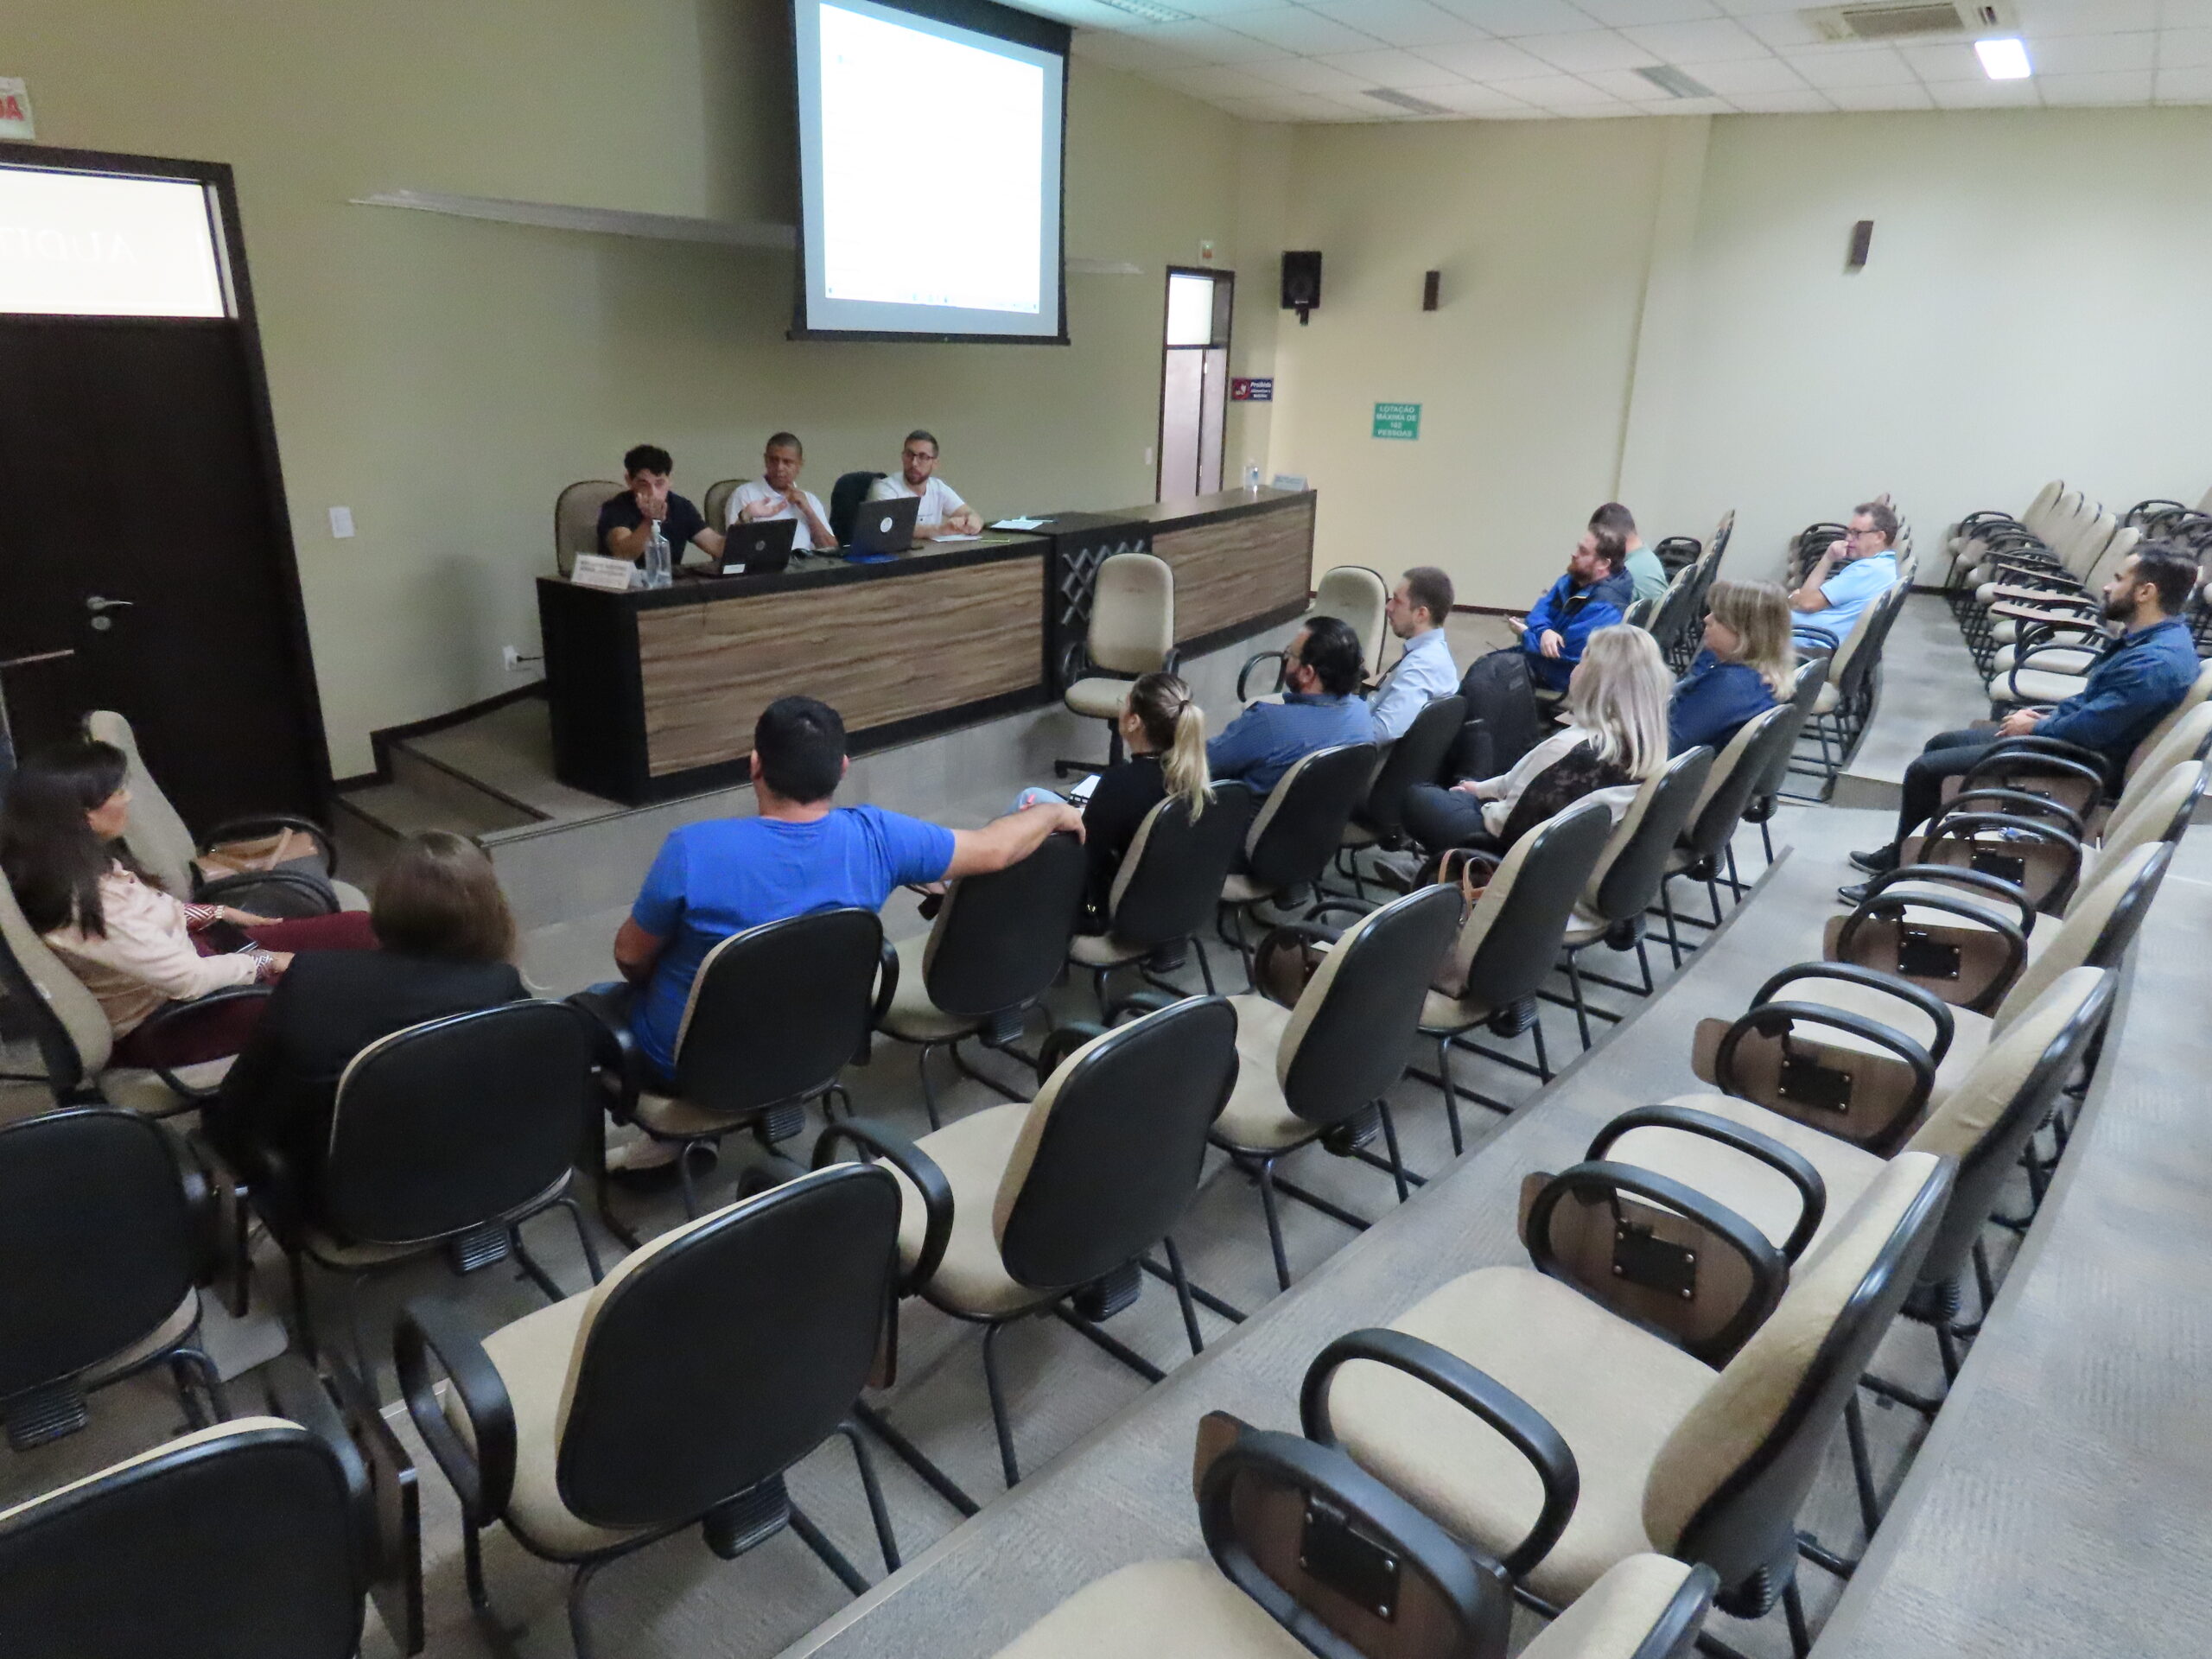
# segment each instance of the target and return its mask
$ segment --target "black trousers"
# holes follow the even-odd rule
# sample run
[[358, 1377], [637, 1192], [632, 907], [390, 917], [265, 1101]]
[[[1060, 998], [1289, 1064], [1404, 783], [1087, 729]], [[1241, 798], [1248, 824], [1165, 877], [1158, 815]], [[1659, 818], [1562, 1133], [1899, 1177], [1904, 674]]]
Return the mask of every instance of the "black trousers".
[[1486, 830], [1482, 815], [1483, 804], [1476, 796], [1433, 785], [1416, 785], [1408, 791], [1401, 810], [1406, 832], [1421, 847], [1433, 854], [1454, 847], [1495, 845]]
[[1942, 790], [1944, 780], [1964, 774], [1996, 745], [1993, 728], [1942, 732], [1929, 740], [1922, 753], [1907, 767], [1903, 782], [1899, 823], [1895, 845], [1901, 847], [1904, 841], [1933, 817], [1942, 804]]

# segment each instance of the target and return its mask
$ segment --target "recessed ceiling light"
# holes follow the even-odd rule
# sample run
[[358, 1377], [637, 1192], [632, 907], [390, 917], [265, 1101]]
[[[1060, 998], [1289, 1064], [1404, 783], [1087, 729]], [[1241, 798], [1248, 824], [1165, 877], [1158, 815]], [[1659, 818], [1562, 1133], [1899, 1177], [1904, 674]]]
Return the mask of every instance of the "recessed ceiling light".
[[1635, 73], [1673, 98], [1699, 98], [1713, 96], [1712, 90], [1680, 69], [1669, 64], [1637, 67]]
[[1454, 112], [1447, 107], [1395, 89], [1376, 88], [1366, 90], [1364, 96], [1412, 113], [1426, 115], [1446, 115]]
[[1192, 22], [1192, 15], [1152, 0], [1097, 0], [1100, 3], [1146, 22], [1160, 24]]
[[2032, 69], [2023, 41], [2016, 37], [2000, 37], [1977, 41], [1974, 48], [1989, 79], [1999, 80], [2024, 79], [2031, 76]]

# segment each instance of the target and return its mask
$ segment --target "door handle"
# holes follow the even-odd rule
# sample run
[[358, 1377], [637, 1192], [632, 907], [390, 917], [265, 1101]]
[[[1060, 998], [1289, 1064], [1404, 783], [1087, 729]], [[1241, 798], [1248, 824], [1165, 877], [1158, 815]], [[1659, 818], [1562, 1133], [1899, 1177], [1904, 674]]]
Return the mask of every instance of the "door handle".
[[86, 609], [97, 614], [109, 610], [130, 607], [136, 602], [126, 600], [110, 599], [96, 595], [87, 597], [85, 602]]

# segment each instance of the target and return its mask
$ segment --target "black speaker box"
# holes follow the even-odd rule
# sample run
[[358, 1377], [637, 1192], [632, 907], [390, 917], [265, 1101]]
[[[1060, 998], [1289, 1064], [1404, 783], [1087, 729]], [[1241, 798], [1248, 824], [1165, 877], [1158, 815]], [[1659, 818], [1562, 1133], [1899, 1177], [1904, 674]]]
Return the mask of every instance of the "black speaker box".
[[1319, 307], [1321, 297], [1322, 255], [1319, 251], [1285, 251], [1281, 257], [1281, 307], [1304, 314]]

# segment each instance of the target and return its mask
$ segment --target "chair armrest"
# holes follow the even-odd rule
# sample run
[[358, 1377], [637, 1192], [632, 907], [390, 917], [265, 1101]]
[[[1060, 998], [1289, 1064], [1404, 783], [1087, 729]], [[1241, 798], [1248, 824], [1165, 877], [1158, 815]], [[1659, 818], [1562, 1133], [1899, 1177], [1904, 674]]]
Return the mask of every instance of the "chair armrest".
[[[1343, 931], [1313, 922], [1294, 920], [1274, 925], [1254, 949], [1252, 956], [1254, 989], [1281, 1007], [1293, 1007], [1319, 966], [1309, 953], [1313, 947], [1333, 947]], [[1298, 952], [1295, 962], [1283, 964], [1281, 952]], [[1297, 977], [1296, 989], [1278, 982], [1280, 977]]]
[[1133, 993], [1116, 1001], [1108, 1011], [1106, 1023], [1109, 1027], [1119, 1024], [1124, 1015], [1133, 1011], [1141, 1015], [1162, 1011], [1185, 999], [1158, 989], [1147, 989]]
[[193, 896], [195, 903], [227, 904], [252, 914], [262, 910], [252, 896], [275, 892], [305, 902], [306, 908], [282, 910], [279, 916], [333, 914], [340, 910], [337, 897], [327, 880], [296, 871], [281, 869], [260, 872], [238, 872], [198, 883]]
[[[2020, 887], [2001, 878], [1965, 867], [1938, 864], [1916, 864], [1899, 867], [1868, 880], [1866, 896], [1851, 914], [1854, 917], [1866, 910], [1890, 888], [1910, 883], [1934, 883], [1959, 886], [2000, 900], [2020, 914], [2015, 930], [2024, 935], [2033, 929], [2036, 914]], [[2004, 918], [1981, 906], [1968, 919], [1994, 927], [2000, 927]], [[1935, 895], [1906, 898], [1903, 902], [1914, 905], [1927, 904]], [[1967, 916], [1965, 911], [1952, 912]]]
[[1277, 664], [1277, 683], [1274, 690], [1281, 690], [1282, 680], [1282, 666], [1287, 659], [1287, 652], [1280, 649], [1257, 652], [1249, 658], [1240, 670], [1236, 686], [1236, 696], [1240, 703], [1249, 701], [1247, 691], [1247, 681], [1253, 670], [1262, 663], [1272, 661]]
[[[2031, 839], [2071, 847], [2078, 853], [2082, 847], [2081, 838], [2054, 823], [2012, 813], [1989, 811], [1955, 811], [1946, 809], [1933, 823], [1921, 842], [1923, 861], [1928, 847], [1936, 840], [1969, 840], [1987, 830], [2012, 830]], [[2056, 804], [2042, 802], [2042, 807], [2047, 808]]]
[[[512, 1402], [499, 1373], [448, 1303], [430, 1298], [416, 1298], [406, 1302], [394, 1326], [395, 1362], [401, 1391], [417, 1431], [453, 1485], [468, 1519], [482, 1526], [503, 1515], [512, 1497], [517, 1450]], [[473, 1453], [454, 1431], [435, 1394], [434, 1361], [461, 1400], [475, 1444]]]
[[1108, 1026], [1089, 1021], [1071, 1021], [1055, 1027], [1040, 1046], [1034, 1071], [1041, 1085], [1069, 1057], [1087, 1043], [1106, 1033]]
[[[1713, 1197], [1650, 1170], [1617, 1162], [1586, 1162], [1549, 1178], [1529, 1209], [1525, 1228], [1527, 1247], [1536, 1271], [1573, 1286], [1601, 1306], [1661, 1335], [1718, 1369], [1726, 1363], [1772, 1312], [1789, 1284], [1789, 1262], [1761, 1230]], [[1626, 1281], [1617, 1282], [1612, 1274], [1590, 1278], [1559, 1256], [1553, 1246], [1551, 1226], [1559, 1205], [1572, 1193], [1604, 1195], [1612, 1217], [1619, 1218], [1618, 1195], [1626, 1194], [1673, 1212], [1720, 1242], [1744, 1263], [1751, 1286], [1719, 1328], [1700, 1337], [1675, 1328], [1663, 1315], [1656, 1320], [1638, 1313], [1622, 1294]]]
[[2086, 836], [2086, 827], [2080, 815], [2063, 803], [2030, 791], [1992, 786], [1961, 791], [1945, 804], [1929, 833], [1933, 834], [1947, 817], [1990, 812], [2035, 820], [2037, 814], [2053, 820], [2077, 842]]
[[1780, 1249], [1787, 1262], [1796, 1262], [1817, 1230], [1825, 1212], [1825, 1184], [1814, 1166], [1799, 1154], [1770, 1136], [1718, 1116], [1692, 1108], [1663, 1103], [1630, 1109], [1614, 1119], [1592, 1139], [1585, 1154], [1586, 1163], [1602, 1162], [1615, 1141], [1635, 1128], [1656, 1128], [1705, 1136], [1764, 1163], [1788, 1179], [1799, 1193], [1802, 1209], [1799, 1221]]
[[870, 1031], [880, 1027], [895, 995], [900, 979], [900, 962], [894, 946], [887, 939], [880, 944], [877, 988], [870, 1016]]
[[900, 1294], [912, 1294], [928, 1283], [941, 1263], [949, 1240], [954, 1217], [955, 1198], [943, 1170], [911, 1139], [878, 1120], [855, 1118], [831, 1123], [816, 1142], [811, 1167], [819, 1170], [838, 1161], [835, 1154], [839, 1141], [848, 1142], [862, 1154], [881, 1158], [912, 1184], [925, 1205], [925, 1227], [923, 1243], [914, 1264], [900, 1284]]
[[287, 814], [259, 814], [223, 823], [208, 831], [199, 844], [198, 852], [206, 853], [226, 842], [288, 830], [309, 835], [315, 840], [322, 857], [325, 875], [335, 875], [340, 855], [334, 837], [327, 828], [311, 820]]
[[1935, 1039], [1925, 1052], [1932, 1063], [1940, 1065], [1954, 1037], [1955, 1022], [1949, 1007], [1930, 992], [1893, 976], [1846, 963], [1806, 962], [1785, 968], [1769, 978], [1754, 998], [1754, 1007], [1769, 1002], [1783, 987], [1800, 981], [1827, 978], [1855, 984], [1893, 996], [1926, 1014], [1935, 1029]]
[[1322, 1446], [1336, 1446], [1326, 1398], [1334, 1373], [1347, 1363], [1362, 1360], [1384, 1364], [1423, 1383], [1492, 1427], [1527, 1459], [1541, 1483], [1545, 1497], [1537, 1521], [1518, 1546], [1498, 1558], [1505, 1572], [1516, 1580], [1544, 1559], [1566, 1529], [1579, 1499], [1580, 1477], [1573, 1454], [1562, 1436], [1534, 1407], [1491, 1377], [1444, 1348], [1405, 1333], [1377, 1326], [1349, 1332], [1329, 1344], [1309, 1366], [1300, 1392], [1300, 1421], [1306, 1437]]
[[297, 1354], [283, 1353], [269, 1362], [263, 1370], [265, 1399], [271, 1414], [300, 1425], [327, 1446], [341, 1469], [355, 1535], [355, 1572], [365, 1584], [378, 1553], [378, 1532], [373, 1484], [368, 1465], [323, 1380]]
[[2024, 755], [2047, 756], [2076, 761], [2094, 771], [2101, 780], [2107, 777], [2105, 760], [2098, 752], [2065, 741], [2033, 733], [1999, 740], [1976, 765], [1975, 770], [1990, 766], [1993, 762], [2005, 757], [2017, 758]]
[[195, 1129], [169, 1141], [175, 1160], [194, 1240], [194, 1283], [203, 1287], [213, 1284], [221, 1268], [225, 1238], [220, 1198], [220, 1179], [212, 1150]]
[[[158, 1007], [137, 1028], [141, 1031], [156, 1031], [195, 1016], [206, 1009], [233, 1002], [264, 1000], [273, 994], [273, 987], [256, 984], [226, 988], [188, 1001], [167, 1003]], [[168, 1088], [187, 1101], [201, 1102], [214, 1099], [220, 1087], [198, 1088], [183, 1082], [170, 1066], [149, 1067]]]

